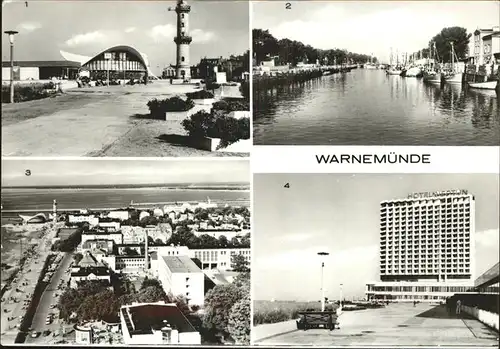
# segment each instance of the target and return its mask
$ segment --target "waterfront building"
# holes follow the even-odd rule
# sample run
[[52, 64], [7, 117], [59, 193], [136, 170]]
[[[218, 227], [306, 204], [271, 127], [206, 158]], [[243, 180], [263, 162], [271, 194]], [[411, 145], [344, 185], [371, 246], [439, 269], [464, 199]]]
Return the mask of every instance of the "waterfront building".
[[482, 29], [476, 29], [473, 34], [473, 39], [469, 43], [469, 54], [468, 63], [473, 65], [480, 66], [486, 64], [497, 63], [498, 65], [500, 58], [500, 27], [496, 26], [497, 27]]
[[128, 220], [130, 217], [130, 212], [127, 210], [116, 210], [114, 211], [110, 211], [107, 216], [108, 218], [117, 219], [122, 220], [120, 221]]
[[251, 262], [251, 248], [228, 248], [226, 249], [190, 249], [189, 252], [190, 257], [197, 259], [201, 262], [203, 270], [208, 269], [217, 269], [223, 271], [231, 270], [231, 257], [236, 254], [244, 256], [245, 260], [249, 263]]
[[74, 328], [75, 332], [75, 343], [78, 344], [88, 345], [94, 343], [94, 333], [93, 328], [89, 325], [83, 325], [75, 324], [73, 328]]
[[38, 213], [37, 215], [31, 216], [19, 215], [23, 222], [23, 224], [44, 224], [44, 223], [48, 222], [48, 220], [47, 216], [43, 213]]
[[116, 221], [103, 220], [99, 220], [98, 225], [101, 228], [107, 229], [112, 228], [111, 229], [116, 231], [120, 230], [121, 223]]
[[406, 198], [382, 201], [380, 205], [380, 282], [368, 283], [366, 292], [368, 300], [401, 301], [422, 301], [433, 302], [442, 301], [457, 292], [464, 292], [473, 286], [474, 272], [475, 197], [464, 190], [450, 190], [440, 192], [411, 194]]
[[134, 302], [133, 304], [122, 306], [120, 310], [120, 316], [121, 326], [124, 342], [127, 345], [133, 344], [144, 345], [152, 345], [156, 344], [171, 345], [181, 344], [186, 345], [201, 345], [201, 336], [192, 325], [175, 304], [169, 304], [164, 302], [150, 303], [138, 303]]
[[172, 256], [158, 255], [157, 264], [158, 262], [158, 278], [161, 282], [166, 294], [171, 293], [176, 296], [180, 295], [186, 297], [189, 305], [204, 305], [204, 282], [205, 278], [203, 273], [199, 267], [187, 256]]

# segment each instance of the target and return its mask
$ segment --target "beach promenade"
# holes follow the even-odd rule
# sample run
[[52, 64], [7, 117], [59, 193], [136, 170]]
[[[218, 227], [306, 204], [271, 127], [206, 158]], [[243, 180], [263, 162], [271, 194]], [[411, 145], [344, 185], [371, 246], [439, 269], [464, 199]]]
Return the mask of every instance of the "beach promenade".
[[[245, 156], [228, 152], [213, 152], [186, 147], [175, 142], [176, 136], [187, 134], [179, 122], [168, 122], [150, 119], [147, 103], [154, 98], [163, 99], [195, 91], [195, 85], [170, 85], [168, 81], [158, 81], [148, 85], [94, 87], [70, 89], [60, 96], [20, 103], [2, 105], [2, 156], [152, 156], [156, 157], [171, 156]], [[237, 87], [225, 86], [224, 96], [229, 97], [238, 93]], [[188, 112], [189, 116], [201, 110], [209, 110], [211, 106], [197, 105]], [[220, 91], [216, 91], [215, 95], [220, 97]]]
[[454, 314], [448, 314], [444, 305], [431, 305], [420, 303], [415, 307], [411, 304], [391, 304], [384, 308], [378, 309], [370, 309], [359, 311], [343, 312], [339, 319], [340, 323], [340, 329], [329, 331], [325, 329], [313, 329], [305, 331], [296, 329], [295, 321], [289, 321], [276, 324], [259, 325], [252, 329], [252, 337], [255, 345], [318, 345], [322, 346], [339, 345], [381, 345], [442, 346], [446, 345], [487, 346], [498, 347], [498, 334], [478, 321], [463, 314], [459, 316]]

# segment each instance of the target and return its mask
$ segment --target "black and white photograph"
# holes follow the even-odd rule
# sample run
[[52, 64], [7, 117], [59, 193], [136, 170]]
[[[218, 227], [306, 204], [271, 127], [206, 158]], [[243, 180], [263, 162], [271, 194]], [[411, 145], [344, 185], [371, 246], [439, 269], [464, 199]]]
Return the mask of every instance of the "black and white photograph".
[[250, 56], [249, 3], [245, 1], [41, 1], [2, 0], [2, 156], [157, 157], [247, 156], [250, 151], [250, 111], [249, 104]]
[[253, 137], [255, 145], [375, 145], [498, 146], [500, 137], [499, 67], [500, 61], [500, 2], [495, 1], [269, 1], [252, 2], [252, 22], [253, 60], [252, 64], [253, 100]]
[[1, 227], [1, 345], [199, 345], [250, 344], [250, 172], [248, 160], [231, 161], [197, 160], [143, 161], [117, 160], [2, 160]]
[[257, 345], [416, 347], [462, 346], [467, 347], [498, 347], [499, 265], [499, 174], [365, 174], [255, 174], [253, 181], [253, 255], [252, 272], [253, 312], [252, 343]]

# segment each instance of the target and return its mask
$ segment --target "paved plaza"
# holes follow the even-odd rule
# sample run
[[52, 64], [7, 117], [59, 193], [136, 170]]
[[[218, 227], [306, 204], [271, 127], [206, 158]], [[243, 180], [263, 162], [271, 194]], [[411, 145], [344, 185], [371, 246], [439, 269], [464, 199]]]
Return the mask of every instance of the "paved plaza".
[[313, 329], [305, 331], [296, 329], [295, 321], [288, 321], [282, 323], [256, 326], [252, 330], [252, 337], [256, 345], [319, 345], [323, 346], [336, 345], [396, 345], [429, 346], [457, 345], [462, 346], [493, 346], [498, 347], [498, 334], [478, 321], [469, 317], [465, 314], [458, 316], [454, 314], [448, 314], [445, 306], [439, 305], [417, 304], [415, 308], [412, 304], [391, 304], [383, 309], [370, 309], [359, 311], [344, 312], [339, 318], [340, 328], [333, 331], [322, 329]]
[[[67, 90], [64, 95], [30, 102], [2, 105], [2, 156], [148, 156], [152, 157], [179, 156], [246, 156], [246, 153], [212, 152], [188, 147], [178, 141], [186, 134], [179, 122], [168, 122], [150, 119], [147, 102], [155, 98], [162, 99], [194, 91], [194, 85], [170, 85], [168, 81], [157, 81], [149, 85], [96, 87]], [[189, 115], [203, 109], [208, 110], [208, 106], [197, 106], [189, 111]], [[234, 93], [229, 85], [223, 96], [230, 96]]]

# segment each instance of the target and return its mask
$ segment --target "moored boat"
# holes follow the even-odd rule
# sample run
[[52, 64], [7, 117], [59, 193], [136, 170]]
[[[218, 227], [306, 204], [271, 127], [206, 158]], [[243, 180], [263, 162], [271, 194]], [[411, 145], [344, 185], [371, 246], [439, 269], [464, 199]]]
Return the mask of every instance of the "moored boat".
[[406, 72], [406, 77], [417, 77], [421, 75], [422, 71], [423, 70], [419, 67], [417, 66], [409, 68]]
[[445, 80], [445, 82], [452, 83], [462, 83], [463, 81], [463, 73], [458, 73], [450, 72], [452, 73], [445, 74], [444, 78]]
[[469, 87], [478, 89], [495, 90], [497, 87], [499, 83], [497, 79], [496, 81], [477, 82], [476, 83], [468, 82]]
[[441, 73], [434, 71], [424, 71], [423, 76], [423, 81], [425, 82], [439, 84], [441, 83], [442, 77]]
[[396, 68], [392, 68], [392, 67], [387, 70], [386, 69], [386, 74], [389, 75], [401, 75], [402, 71], [403, 70]]

